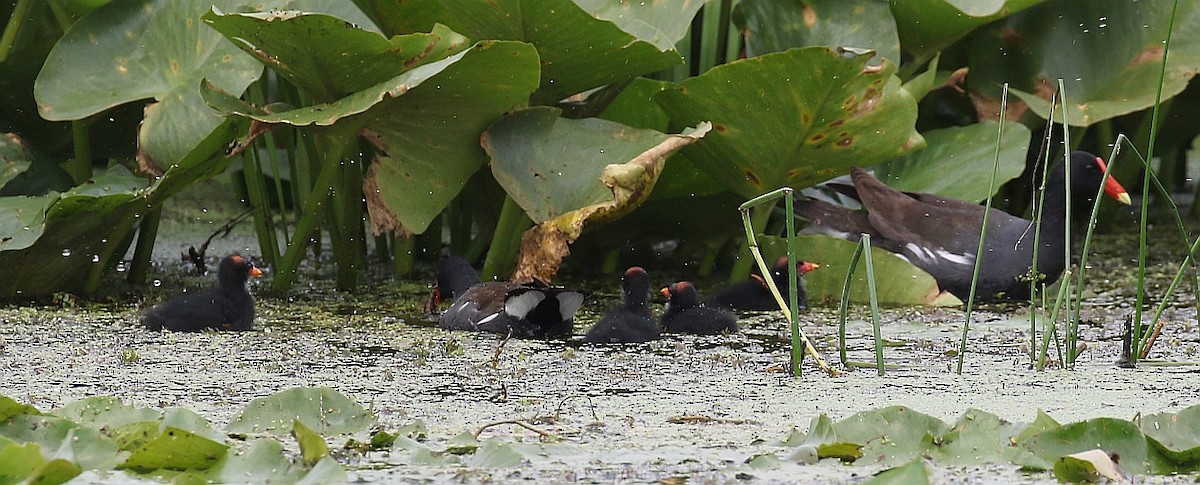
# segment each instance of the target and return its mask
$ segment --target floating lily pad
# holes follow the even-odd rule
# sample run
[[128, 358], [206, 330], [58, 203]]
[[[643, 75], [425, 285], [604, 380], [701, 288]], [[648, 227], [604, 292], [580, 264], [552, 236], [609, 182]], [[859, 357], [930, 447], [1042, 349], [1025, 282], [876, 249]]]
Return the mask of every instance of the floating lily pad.
[[864, 444], [863, 457], [855, 463], [866, 464], [894, 465], [906, 463], [926, 453], [932, 445], [930, 437], [940, 436], [950, 429], [948, 425], [937, 419], [902, 406], [891, 406], [886, 408], [857, 413], [833, 425], [834, 430], [841, 439]]
[[174, 470], [207, 470], [225, 455], [228, 446], [184, 430], [168, 427], [157, 436], [133, 451], [117, 468], [143, 472], [147, 472], [161, 469]]
[[1145, 473], [1152, 469], [1147, 442], [1140, 430], [1132, 422], [1111, 418], [1098, 418], [1090, 420], [1069, 424], [1037, 434], [1020, 444], [1042, 459], [1056, 463], [1060, 457], [1100, 447], [1107, 453], [1118, 453], [1121, 458], [1121, 466], [1127, 471], [1134, 473]]
[[228, 425], [226, 431], [234, 433], [269, 433], [280, 435], [291, 433], [293, 422], [298, 421], [322, 435], [345, 434], [363, 430], [375, 423], [376, 418], [360, 405], [334, 390], [326, 387], [311, 388], [294, 388], [266, 397], [255, 399], [248, 404], [245, 410]]

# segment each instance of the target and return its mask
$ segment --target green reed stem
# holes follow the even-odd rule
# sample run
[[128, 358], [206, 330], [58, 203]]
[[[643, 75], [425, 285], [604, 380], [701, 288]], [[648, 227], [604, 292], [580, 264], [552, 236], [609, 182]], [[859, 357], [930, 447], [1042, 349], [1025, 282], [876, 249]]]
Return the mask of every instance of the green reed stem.
[[763, 259], [756, 238], [756, 230], [751, 214], [752, 209], [757, 214], [762, 208], [766, 208], [768, 213], [775, 204], [775, 200], [781, 197], [785, 199], [785, 212], [787, 219], [787, 255], [789, 263], [789, 281], [793, 282], [789, 287], [788, 301], [784, 302], [772, 278], [766, 276], [764, 280], [775, 299], [788, 318], [791, 337], [790, 367], [793, 376], [800, 376], [801, 365], [805, 349], [812, 353], [819, 366], [827, 368], [799, 326], [798, 289], [798, 278], [796, 264], [796, 249], [793, 200], [793, 188], [784, 187], [754, 198], [742, 204], [739, 208], [745, 229], [747, 248], [763, 275], [770, 275], [770, 270]]
[[312, 189], [309, 193], [291, 242], [281, 259], [272, 281], [272, 290], [281, 291], [290, 287], [298, 277], [298, 269], [308, 245], [321, 237], [318, 231], [318, 224], [325, 212], [324, 208], [340, 172], [342, 163], [342, 151], [348, 144], [339, 137], [329, 136], [324, 138], [327, 143], [324, 150], [325, 155]]
[[[757, 197], [743, 204], [751, 211], [749, 216], [754, 234], [763, 233], [775, 204], [775, 199], [779, 196], [773, 191]], [[751, 241], [749, 236], [739, 250], [738, 257], [730, 271], [729, 282], [733, 283], [743, 280], [750, 274], [751, 268], [755, 261], [752, 257], [748, 258], [744, 256], [753, 254], [750, 248]], [[752, 201], [757, 203], [748, 206]], [[770, 274], [764, 271], [763, 275]]]
[[14, 6], [12, 13], [6, 24], [2, 35], [0, 35], [0, 64], [6, 61], [16, 40], [28, 17], [33, 6], [33, 0], [18, 0]]
[[880, 319], [871, 247], [870, 242], [871, 238], [869, 234], [863, 233], [860, 242], [864, 249], [863, 254], [864, 261], [866, 268], [869, 297], [875, 346], [876, 362], [879, 376], [885, 375], [885, 368], [883, 358], [883, 346], [880, 323]]
[[980, 269], [985, 255], [986, 237], [989, 227], [989, 221], [998, 170], [1001, 142], [1005, 120], [1005, 116], [1008, 90], [1008, 85], [1006, 82], [1002, 88], [1002, 95], [996, 142], [994, 150], [994, 156], [992, 172], [990, 177], [982, 223], [982, 229], [979, 237], [973, 271], [971, 285], [964, 317], [964, 321], [957, 360], [957, 373], [962, 374], [965, 355], [967, 351], [967, 340], [970, 327], [971, 318], [975, 303]]
[[846, 334], [846, 327], [850, 294], [854, 274], [859, 260], [864, 250], [864, 245], [860, 241], [850, 259], [846, 276], [843, 286], [841, 299], [839, 306], [839, 352], [840, 362], [844, 365], [848, 365]]

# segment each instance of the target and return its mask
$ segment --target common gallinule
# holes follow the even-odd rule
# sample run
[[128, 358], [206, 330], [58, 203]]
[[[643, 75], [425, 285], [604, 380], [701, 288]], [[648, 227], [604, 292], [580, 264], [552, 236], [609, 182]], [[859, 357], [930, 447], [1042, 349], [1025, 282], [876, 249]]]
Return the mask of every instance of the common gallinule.
[[[812, 199], [798, 199], [795, 208], [798, 214], [815, 225], [829, 229], [844, 237], [855, 240], [861, 232], [871, 234], [873, 244], [902, 256], [934, 277], [941, 288], [965, 300], [969, 294], [984, 210], [982, 205], [921, 193], [902, 192], [888, 187], [862, 169], [854, 168], [851, 172], [853, 186], [830, 186], [862, 202], [863, 210], [859, 211]], [[980, 269], [977, 296], [984, 300], [1030, 298], [1028, 279], [1033, 259], [1034, 222], [992, 209], [985, 243], [986, 253]], [[1049, 174], [1041, 220], [1037, 269], [1046, 284], [1056, 280], [1064, 269], [1066, 215], [1065, 169], [1060, 163]], [[1078, 150], [1070, 156], [1074, 215], [1086, 217], [1103, 178], [1105, 163], [1100, 157]], [[1103, 187], [1107, 195], [1125, 204], [1130, 204], [1129, 195], [1117, 181], [1110, 177]]]
[[425, 312], [431, 314], [436, 312], [438, 305], [445, 300], [453, 300], [465, 293], [469, 288], [481, 282], [479, 276], [470, 263], [460, 256], [450, 255], [439, 260], [437, 264], [437, 285], [432, 289], [425, 306]]
[[224, 330], [250, 330], [255, 318], [254, 300], [246, 289], [247, 278], [263, 275], [261, 271], [249, 260], [234, 253], [219, 261], [216, 287], [207, 291], [182, 295], [152, 308], [145, 313], [143, 323], [149, 330], [200, 331], [207, 329]]
[[572, 331], [573, 317], [584, 300], [584, 294], [559, 287], [552, 287], [543, 283], [523, 284], [508, 282], [479, 282], [479, 276], [465, 259], [452, 257], [439, 262], [438, 293], [444, 288], [448, 289], [447, 296], [456, 296], [455, 302], [440, 316], [439, 327], [452, 330], [484, 331], [529, 338], [569, 335]]
[[735, 316], [726, 310], [701, 306], [698, 293], [694, 285], [686, 281], [680, 281], [662, 289], [661, 293], [669, 299], [662, 317], [662, 327], [664, 332], [679, 333], [710, 334], [733, 333], [739, 331]]
[[[745, 281], [736, 283], [725, 288], [705, 300], [706, 306], [728, 308], [739, 310], [756, 310], [763, 311], [780, 309], [766, 282], [760, 274], [753, 274]], [[778, 258], [771, 269], [771, 276], [782, 297], [787, 301], [789, 288], [789, 277], [788, 258], [785, 256]], [[807, 302], [803, 279], [805, 274], [819, 268], [817, 264], [806, 261], [800, 261], [797, 265], [797, 273], [800, 284], [797, 288], [798, 292], [798, 306], [802, 309], [807, 309]]]
[[661, 331], [657, 323], [652, 320], [648, 306], [648, 294], [650, 287], [650, 280], [646, 271], [640, 267], [632, 267], [627, 269], [622, 278], [623, 298], [623, 305], [610, 311], [585, 334], [585, 341], [596, 343], [628, 343], [647, 342], [659, 338]]

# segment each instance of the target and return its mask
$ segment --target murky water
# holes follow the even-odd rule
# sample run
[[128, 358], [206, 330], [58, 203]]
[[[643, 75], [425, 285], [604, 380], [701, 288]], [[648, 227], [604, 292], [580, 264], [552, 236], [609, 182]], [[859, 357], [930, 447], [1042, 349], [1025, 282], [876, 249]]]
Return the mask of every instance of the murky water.
[[[579, 341], [504, 341], [493, 335], [442, 331], [416, 310], [428, 290], [424, 284], [378, 281], [358, 295], [339, 294], [318, 279], [289, 298], [260, 298], [257, 330], [245, 333], [150, 333], [139, 327], [137, 314], [145, 299], [136, 292], [111, 294], [102, 302], [0, 308], [0, 393], [48, 410], [87, 396], [112, 395], [137, 406], [189, 407], [222, 427], [252, 399], [295, 386], [329, 386], [372, 408], [386, 429], [421, 420], [427, 425], [430, 448], [444, 448], [454, 436], [486, 428], [480, 437], [505, 436], [518, 443], [541, 446], [541, 434], [502, 421], [520, 420], [557, 439], [553, 446], [533, 449], [528, 466], [503, 469], [473, 469], [457, 465], [417, 466], [385, 453], [342, 457], [352, 476], [363, 480], [644, 482], [689, 476], [689, 483], [732, 482], [753, 478], [769, 481], [853, 482], [877, 470], [826, 463], [811, 467], [788, 463], [773, 469], [756, 469], [745, 463], [753, 455], [783, 450], [778, 441], [822, 412], [838, 420], [860, 411], [900, 404], [951, 422], [969, 408], [979, 408], [1011, 421], [1028, 422], [1042, 409], [1061, 422], [1177, 410], [1200, 401], [1195, 301], [1190, 289], [1183, 291], [1167, 314], [1168, 325], [1150, 361], [1134, 369], [1117, 369], [1120, 326], [1132, 302], [1128, 271], [1120, 266], [1128, 236], [1109, 236], [1099, 253], [1080, 327], [1087, 348], [1074, 371], [1028, 369], [1028, 313], [1021, 308], [987, 307], [974, 317], [962, 376], [953, 372], [963, 316], [957, 309], [892, 309], [884, 312], [882, 333], [888, 370], [882, 377], [872, 368], [846, 369], [838, 376], [826, 376], [808, 358], [802, 378], [787, 375], [788, 335], [782, 317], [772, 314], [745, 315], [742, 334], [716, 337], [671, 336], [645, 345], [597, 346]], [[1050, 482], [1049, 474], [1024, 476], [1008, 465], [976, 469], [939, 469], [943, 480], [969, 479], [979, 483]], [[803, 327], [830, 363], [836, 362], [836, 315], [827, 308], [802, 315]], [[157, 258], [162, 285], [149, 299], [154, 300], [205, 279], [181, 278], [186, 270], [169, 245]], [[848, 328], [851, 361], [873, 360], [867, 314], [861, 307]], [[616, 283], [599, 282], [576, 328], [578, 334], [617, 298]], [[1163, 288], [1176, 263], [1167, 254], [1154, 262], [1155, 287]], [[88, 474], [85, 481], [122, 481], [125, 476]], [[243, 238], [242, 252], [253, 253]]]

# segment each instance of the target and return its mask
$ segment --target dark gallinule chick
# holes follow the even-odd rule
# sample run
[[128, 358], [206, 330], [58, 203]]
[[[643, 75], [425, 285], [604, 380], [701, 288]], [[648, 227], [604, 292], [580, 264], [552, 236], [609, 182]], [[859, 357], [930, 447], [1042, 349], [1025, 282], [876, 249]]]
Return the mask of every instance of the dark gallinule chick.
[[[760, 274], [752, 274], [747, 280], [728, 286], [705, 300], [705, 305], [711, 307], [719, 307], [740, 310], [756, 310], [760, 311], [777, 310], [779, 307], [766, 282]], [[782, 297], [787, 301], [790, 286], [789, 277], [788, 258], [784, 256], [777, 259], [771, 270], [771, 276]], [[817, 264], [806, 261], [800, 261], [797, 265], [797, 274], [800, 284], [797, 288], [798, 292], [798, 308], [807, 309], [807, 300], [803, 280], [804, 275], [818, 268]]]
[[647, 342], [659, 338], [661, 331], [657, 323], [652, 320], [648, 306], [648, 294], [650, 287], [650, 280], [646, 271], [640, 267], [630, 267], [624, 274], [622, 279], [623, 295], [623, 305], [610, 311], [586, 333], [585, 341], [596, 343], [632, 343]]
[[463, 258], [451, 257], [439, 263], [438, 287], [437, 294], [441, 294], [443, 288], [448, 289], [445, 296], [456, 296], [455, 302], [440, 316], [439, 327], [452, 330], [484, 331], [529, 338], [562, 336], [571, 334], [574, 315], [584, 301], [584, 294], [559, 287], [552, 287], [540, 282], [530, 285], [507, 282], [480, 282], [478, 275]]
[[661, 293], [669, 299], [662, 317], [663, 332], [701, 334], [710, 334], [733, 333], [739, 331], [735, 316], [726, 310], [701, 306], [697, 290], [690, 282], [681, 281], [662, 289]]
[[[818, 200], [797, 199], [796, 212], [816, 226], [824, 227], [853, 240], [861, 233], [871, 233], [873, 244], [902, 256], [934, 277], [942, 287], [964, 301], [969, 294], [984, 209], [982, 205], [921, 193], [908, 193], [891, 189], [863, 170], [851, 169], [852, 186], [832, 187], [862, 202], [863, 210], [853, 210]], [[985, 243], [987, 252], [980, 269], [977, 296], [984, 300], [1030, 298], [1028, 278], [1033, 258], [1034, 222], [992, 209]], [[1061, 163], [1049, 173], [1041, 221], [1037, 268], [1047, 285], [1056, 280], [1064, 269], [1066, 214], [1065, 170]], [[1077, 150], [1071, 157], [1071, 186], [1073, 214], [1086, 218], [1103, 177], [1105, 162], [1093, 154]], [[1109, 178], [1103, 189], [1109, 196], [1125, 204], [1130, 204], [1129, 195], [1115, 179]]]
[[217, 283], [215, 287], [207, 291], [182, 295], [152, 308], [145, 313], [143, 323], [149, 330], [200, 331], [207, 329], [224, 330], [250, 330], [255, 318], [254, 300], [246, 289], [247, 278], [261, 276], [262, 271], [246, 258], [233, 253], [219, 261]]

